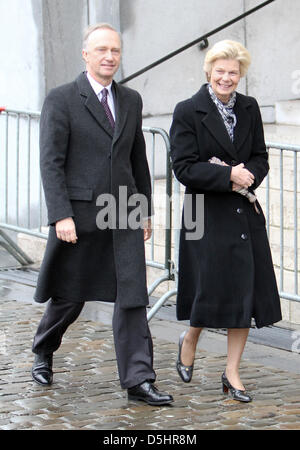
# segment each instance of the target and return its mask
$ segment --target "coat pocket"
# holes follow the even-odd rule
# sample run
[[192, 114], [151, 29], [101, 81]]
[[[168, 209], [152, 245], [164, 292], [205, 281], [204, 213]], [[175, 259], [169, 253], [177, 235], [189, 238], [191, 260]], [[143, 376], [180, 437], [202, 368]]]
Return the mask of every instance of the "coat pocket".
[[67, 188], [70, 200], [88, 201], [92, 201], [93, 195], [93, 189], [89, 188], [85, 188], [72, 186], [67, 186]]
[[130, 184], [128, 187], [128, 196], [138, 193], [138, 190], [135, 184]]

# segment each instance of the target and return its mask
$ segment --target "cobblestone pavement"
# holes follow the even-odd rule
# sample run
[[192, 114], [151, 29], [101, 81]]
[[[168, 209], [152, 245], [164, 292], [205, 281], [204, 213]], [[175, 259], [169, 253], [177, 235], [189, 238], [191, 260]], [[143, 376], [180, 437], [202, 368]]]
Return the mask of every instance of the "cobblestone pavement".
[[[173, 394], [174, 402], [171, 406], [153, 407], [141, 402], [128, 401], [126, 393], [119, 385], [112, 335], [110, 326], [81, 317], [68, 329], [61, 346], [54, 356], [54, 384], [46, 389], [32, 382], [30, 371], [33, 360], [31, 349], [32, 339], [45, 306], [1, 300], [0, 307], [0, 430], [7, 430], [208, 430], [218, 429], [225, 430], [300, 430], [300, 375], [243, 359], [240, 372], [245, 385], [254, 398], [253, 403], [241, 404], [222, 394], [220, 376], [225, 364], [226, 356], [201, 350], [197, 352], [193, 381], [189, 384], [182, 383], [176, 372], [177, 344], [158, 338], [154, 338], [155, 360], [158, 387]], [[169, 326], [166, 320], [164, 326]]]

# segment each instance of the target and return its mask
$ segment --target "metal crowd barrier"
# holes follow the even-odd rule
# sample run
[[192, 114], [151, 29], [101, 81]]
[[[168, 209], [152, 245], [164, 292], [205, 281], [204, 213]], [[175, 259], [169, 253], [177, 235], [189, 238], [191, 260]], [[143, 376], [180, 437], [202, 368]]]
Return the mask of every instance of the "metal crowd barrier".
[[[157, 268], [163, 270], [163, 275], [155, 280], [148, 288], [148, 292], [149, 296], [153, 293], [158, 286], [163, 282], [175, 279], [175, 265], [172, 259], [171, 251], [172, 247], [172, 206], [173, 202], [172, 193], [172, 173], [170, 155], [170, 144], [169, 137], [165, 130], [159, 128], [149, 127], [143, 127], [143, 132], [148, 133], [152, 136], [151, 151], [150, 164], [153, 197], [155, 200], [155, 178], [156, 170], [155, 166], [156, 158], [156, 142], [159, 135], [163, 139], [165, 155], [165, 172], [164, 176], [165, 180], [165, 218], [163, 226], [165, 235], [164, 242], [164, 249], [165, 253], [164, 258], [164, 263], [155, 261], [154, 250], [156, 239], [156, 230], [154, 225], [150, 243], [151, 247], [151, 259], [147, 259], [146, 262], [147, 266]], [[166, 292], [162, 297], [158, 299], [149, 311], [147, 315], [148, 322], [154, 316], [167, 299], [175, 295], [177, 291], [174, 289]]]
[[[46, 237], [41, 231], [42, 221], [40, 214], [36, 212], [36, 204], [42, 205], [42, 191], [38, 166], [39, 162], [38, 151], [38, 130], [40, 113], [0, 108], [0, 239], [0, 245], [6, 249], [20, 264], [25, 265], [34, 263], [22, 250], [7, 233], [10, 231], [26, 233], [41, 237]], [[35, 218], [32, 222], [32, 210], [35, 209]], [[32, 177], [32, 170], [36, 173], [38, 177]]]
[[43, 222], [45, 215], [45, 206], [39, 168], [39, 150], [38, 133], [40, 113], [36, 112], [24, 111], [8, 109], [1, 110], [0, 121], [0, 165], [1, 169], [0, 186], [0, 228], [12, 231], [24, 233], [43, 238], [48, 237], [42, 230]]
[[[279, 194], [280, 200], [279, 202], [280, 216], [279, 230], [280, 234], [280, 253], [279, 276], [279, 289], [280, 297], [292, 301], [300, 302], [300, 298], [298, 286], [298, 191], [298, 163], [297, 158], [300, 153], [300, 146], [268, 142], [266, 144], [270, 157], [279, 156], [279, 163], [276, 168], [279, 172]], [[284, 192], [292, 192], [293, 202], [292, 214], [293, 216], [292, 222], [293, 238], [293, 265], [294, 287], [294, 293], [284, 291], [284, 256], [285, 242], [284, 233], [291, 224], [285, 226], [285, 222], [288, 218], [288, 213], [284, 213], [286, 204], [284, 197]], [[271, 161], [271, 168], [266, 180], [266, 224], [268, 233], [270, 236], [270, 225], [271, 203], [274, 205], [270, 200], [271, 193], [270, 178], [276, 167]], [[286, 171], [286, 175], [290, 175], [286, 181], [287, 187], [284, 182], [284, 168]]]
[[[0, 244], [4, 247], [23, 265], [32, 263], [31, 259], [17, 246], [7, 233], [12, 232], [19, 232], [42, 238], [48, 238], [45, 226], [47, 213], [40, 176], [39, 163], [38, 133], [40, 113], [0, 108], [0, 236], [2, 240]], [[300, 298], [298, 290], [298, 227], [297, 204], [298, 200], [297, 167], [297, 156], [300, 151], [300, 146], [289, 145], [267, 142], [268, 151], [274, 156], [274, 151], [279, 157], [279, 164], [271, 164], [271, 170], [265, 181], [266, 197], [265, 209], [267, 230], [270, 235], [271, 224], [270, 220], [271, 210], [274, 203], [271, 199], [275, 187], [270, 187], [270, 179], [274, 170], [279, 171], [279, 199], [280, 221], [279, 225], [280, 239], [279, 288], [281, 298], [298, 302]], [[157, 237], [155, 227], [150, 241], [151, 255], [146, 261], [147, 266], [159, 269], [163, 272], [148, 288], [149, 295], [153, 294], [156, 288], [165, 281], [174, 280], [176, 286], [177, 278], [179, 239], [181, 214], [180, 193], [180, 184], [172, 174], [170, 159], [170, 145], [168, 133], [161, 128], [143, 127], [148, 145], [147, 148], [152, 177], [153, 194], [156, 190], [157, 141], [160, 140], [160, 147], [162, 142], [165, 155], [165, 193], [166, 197], [164, 225], [164, 262], [156, 259], [154, 250]], [[287, 190], [284, 175], [284, 164], [285, 158], [289, 158], [291, 177], [286, 181], [293, 184], [289, 188], [293, 196], [293, 273], [294, 283], [293, 292], [286, 292], [284, 288], [284, 250], [286, 225], [285, 202], [284, 195]], [[167, 299], [177, 294], [176, 287], [160, 297], [148, 313], [148, 321], [152, 318]], [[172, 258], [172, 240], [174, 253]]]

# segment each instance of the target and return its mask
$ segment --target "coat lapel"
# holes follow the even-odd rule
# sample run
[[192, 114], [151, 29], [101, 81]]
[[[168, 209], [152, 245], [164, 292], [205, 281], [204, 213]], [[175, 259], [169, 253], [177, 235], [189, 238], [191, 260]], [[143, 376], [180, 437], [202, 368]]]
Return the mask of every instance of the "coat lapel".
[[214, 138], [230, 156], [232, 158], [236, 160], [238, 159], [237, 152], [235, 147], [231, 141], [225, 126], [221, 117], [215, 105], [210, 97], [209, 93], [207, 89], [207, 85], [206, 84], [201, 87], [198, 93], [194, 95], [193, 100], [196, 110], [206, 113], [202, 120], [203, 125], [206, 127]]
[[248, 135], [251, 123], [251, 118], [247, 108], [251, 104], [246, 97], [237, 93], [237, 100], [234, 109], [237, 119], [237, 123], [234, 132], [234, 143], [232, 143], [222, 119], [216, 107], [210, 97], [205, 83], [193, 98], [193, 100], [196, 110], [206, 113], [202, 121], [211, 134], [218, 142], [222, 147], [233, 159], [238, 160], [238, 152], [242, 146]]
[[90, 84], [84, 72], [77, 79], [77, 83], [79, 88], [80, 94], [83, 100], [86, 107], [102, 128], [112, 137], [114, 136], [114, 132], [105, 113], [105, 112]]
[[114, 144], [118, 140], [124, 128], [128, 116], [129, 104], [127, 96], [127, 92], [119, 85], [113, 81], [112, 90], [114, 98], [115, 110], [116, 114], [115, 129], [114, 133], [113, 142]]
[[237, 123], [234, 132], [234, 142], [235, 148], [239, 151], [246, 139], [249, 133], [251, 124], [251, 117], [248, 110], [248, 106], [251, 106], [251, 104], [246, 97], [243, 97], [239, 94], [237, 94], [237, 100], [234, 109], [237, 119]]
[[216, 107], [215, 107], [206, 115], [202, 121], [203, 123], [218, 142], [224, 149], [232, 158], [237, 159], [237, 154], [236, 149], [229, 137], [228, 133], [221, 117]]

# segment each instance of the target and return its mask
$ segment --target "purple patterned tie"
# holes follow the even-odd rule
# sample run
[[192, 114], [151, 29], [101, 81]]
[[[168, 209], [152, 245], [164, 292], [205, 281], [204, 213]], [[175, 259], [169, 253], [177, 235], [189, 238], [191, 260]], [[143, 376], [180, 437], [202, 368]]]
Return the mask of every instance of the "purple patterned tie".
[[102, 96], [101, 100], [101, 104], [102, 104], [107, 117], [112, 127], [112, 129], [114, 129], [115, 123], [114, 119], [108, 104], [107, 99], [108, 91], [105, 87], [101, 92]]

